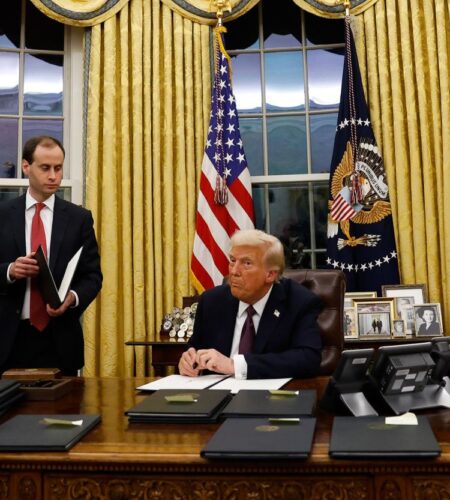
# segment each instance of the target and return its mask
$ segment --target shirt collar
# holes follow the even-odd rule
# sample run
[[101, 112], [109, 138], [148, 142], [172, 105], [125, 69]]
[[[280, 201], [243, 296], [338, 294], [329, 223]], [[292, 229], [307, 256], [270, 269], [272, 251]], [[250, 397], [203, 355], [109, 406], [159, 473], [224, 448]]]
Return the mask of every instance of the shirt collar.
[[[38, 203], [38, 201], [34, 199], [30, 193], [29, 187], [26, 194], [26, 210], [27, 210]], [[55, 195], [53, 194], [43, 202], [46, 205], [53, 213], [55, 201]]]
[[[258, 315], [261, 316], [264, 310], [266, 304], [268, 300], [273, 287], [273, 285], [272, 285], [265, 295], [258, 301], [252, 305]], [[249, 304], [242, 301], [239, 302], [238, 317], [239, 317], [243, 314], [249, 306]]]

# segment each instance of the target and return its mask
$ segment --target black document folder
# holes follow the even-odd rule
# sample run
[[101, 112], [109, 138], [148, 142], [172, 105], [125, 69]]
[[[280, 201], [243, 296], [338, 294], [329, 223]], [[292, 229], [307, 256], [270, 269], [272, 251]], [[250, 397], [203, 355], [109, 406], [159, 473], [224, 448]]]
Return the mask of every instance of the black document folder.
[[378, 416], [356, 417], [334, 417], [329, 453], [333, 458], [359, 458], [434, 457], [439, 456], [441, 451], [430, 425], [427, 416], [417, 416], [418, 425], [395, 425], [385, 423], [385, 417]]
[[[231, 396], [231, 392], [224, 390], [200, 390], [196, 391], [188, 390], [158, 390], [124, 413], [129, 417], [129, 422], [160, 422], [165, 423], [172, 422], [195, 423], [216, 421], [223, 407], [229, 400]], [[176, 402], [178, 401], [170, 401], [171, 398], [192, 396], [192, 401]]]
[[0, 404], [8, 400], [17, 393], [19, 392], [21, 385], [17, 380], [7, 379], [3, 380], [0, 380]]
[[201, 457], [215, 459], [306, 459], [310, 453], [315, 427], [316, 419], [311, 417], [300, 418], [296, 423], [290, 422], [280, 423], [276, 419], [260, 418], [229, 418], [224, 422], [201, 451]]
[[263, 390], [240, 390], [222, 411], [221, 417], [269, 417], [274, 416], [283, 417], [312, 416], [316, 401], [316, 390], [302, 390], [295, 394], [287, 392], [285, 395], [277, 394], [273, 394], [269, 391]]
[[77, 265], [82, 251], [83, 246], [77, 251], [68, 264], [59, 289], [57, 287], [43, 250], [40, 244], [33, 257], [37, 260], [39, 268], [39, 286], [45, 301], [47, 303], [53, 308], [57, 308], [61, 306], [65, 298], [76, 270]]
[[[13, 452], [26, 451], [64, 451], [69, 449], [73, 446], [101, 420], [99, 415], [93, 415], [77, 414], [65, 415], [17, 415], [0, 425], [0, 451], [9, 451]], [[44, 418], [48, 418], [69, 421], [83, 420], [82, 426], [56, 424], [48, 425], [42, 422]]]

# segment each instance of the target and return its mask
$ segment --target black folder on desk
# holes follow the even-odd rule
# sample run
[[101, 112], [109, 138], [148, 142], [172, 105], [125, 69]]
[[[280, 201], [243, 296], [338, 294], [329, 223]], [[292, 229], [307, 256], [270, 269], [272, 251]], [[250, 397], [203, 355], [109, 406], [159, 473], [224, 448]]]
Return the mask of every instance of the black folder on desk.
[[[68, 450], [73, 446], [96, 425], [101, 421], [100, 415], [73, 414], [69, 415], [64, 414], [54, 415], [26, 415], [17, 415], [0, 425], [0, 451], [9, 451], [13, 452], [30, 451], [64, 451]], [[82, 426], [74, 425], [64, 425], [58, 424], [48, 425], [42, 422], [44, 418], [48, 418], [69, 421], [83, 420]]]
[[273, 394], [267, 390], [240, 390], [222, 411], [221, 417], [270, 417], [274, 416], [283, 417], [312, 416], [316, 401], [316, 390], [300, 390], [297, 395], [287, 390], [285, 395], [279, 394]]
[[21, 383], [16, 380], [8, 379], [0, 379], [0, 405], [6, 401], [20, 391]]
[[426, 416], [417, 416], [418, 425], [395, 425], [385, 423], [385, 417], [378, 416], [356, 417], [334, 417], [329, 453], [333, 458], [359, 458], [436, 457], [440, 455], [441, 450]]
[[227, 418], [201, 451], [201, 456], [205, 458], [218, 459], [306, 459], [310, 452], [315, 429], [316, 419], [311, 417], [299, 418], [297, 423], [289, 422], [283, 423], [267, 418]]
[[[131, 423], [161, 422], [162, 423], [192, 423], [215, 422], [223, 407], [229, 400], [231, 396], [230, 391], [224, 390], [214, 390], [216, 391], [202, 390], [195, 391], [189, 390], [158, 390], [130, 409], [125, 412]], [[192, 396], [192, 401], [170, 401], [169, 398], [176, 398], [182, 396]]]

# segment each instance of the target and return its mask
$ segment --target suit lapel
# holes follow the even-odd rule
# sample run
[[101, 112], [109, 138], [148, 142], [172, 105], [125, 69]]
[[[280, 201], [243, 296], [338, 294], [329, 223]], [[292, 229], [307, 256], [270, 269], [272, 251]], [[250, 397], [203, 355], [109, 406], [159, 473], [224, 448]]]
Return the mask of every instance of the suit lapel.
[[224, 353], [230, 353], [232, 345], [233, 338], [236, 320], [239, 304], [239, 300], [232, 296], [230, 291], [228, 287], [228, 292], [229, 296], [224, 300], [226, 301], [223, 305], [223, 310], [229, 312], [226, 314], [218, 314], [217, 318], [220, 318], [220, 325], [219, 327], [220, 331], [219, 338], [221, 343], [223, 342]]
[[55, 201], [53, 218], [51, 239], [50, 254], [50, 267], [53, 272], [54, 270], [58, 255], [61, 244], [64, 238], [64, 234], [66, 230], [69, 219], [66, 209], [63, 202], [55, 195]]
[[26, 255], [25, 225], [25, 212], [26, 194], [16, 199], [16, 203], [11, 207], [12, 216], [11, 218], [13, 223], [12, 226], [13, 236], [19, 250], [19, 255]]
[[270, 337], [282, 323], [286, 309], [286, 305], [284, 289], [280, 283], [275, 283], [265, 307], [260, 321], [253, 348], [253, 353], [259, 353], [263, 352], [265, 346]]

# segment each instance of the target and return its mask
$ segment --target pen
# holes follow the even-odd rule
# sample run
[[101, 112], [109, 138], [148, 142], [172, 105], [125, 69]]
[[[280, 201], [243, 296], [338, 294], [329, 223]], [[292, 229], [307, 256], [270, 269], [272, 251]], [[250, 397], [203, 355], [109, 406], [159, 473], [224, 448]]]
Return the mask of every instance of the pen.
[[193, 369], [196, 369], [198, 367], [198, 363], [196, 362], [194, 362], [192, 366]]

